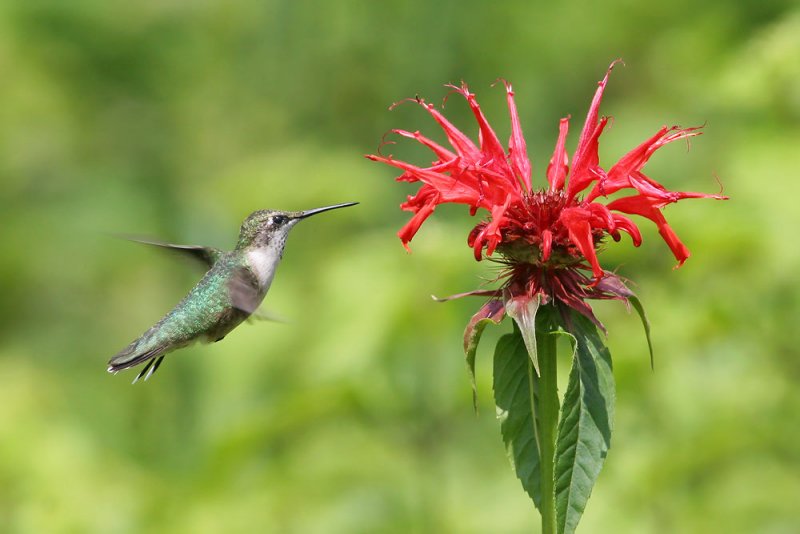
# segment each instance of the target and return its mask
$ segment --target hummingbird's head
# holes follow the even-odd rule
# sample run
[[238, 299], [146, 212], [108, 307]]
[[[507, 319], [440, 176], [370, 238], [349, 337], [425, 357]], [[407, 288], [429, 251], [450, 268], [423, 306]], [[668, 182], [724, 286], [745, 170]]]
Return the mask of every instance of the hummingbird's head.
[[295, 212], [271, 210], [259, 210], [252, 213], [246, 218], [241, 227], [237, 249], [251, 247], [261, 248], [272, 247], [282, 250], [287, 236], [292, 227], [303, 219], [322, 212], [354, 205], [357, 202], [350, 202], [302, 211]]

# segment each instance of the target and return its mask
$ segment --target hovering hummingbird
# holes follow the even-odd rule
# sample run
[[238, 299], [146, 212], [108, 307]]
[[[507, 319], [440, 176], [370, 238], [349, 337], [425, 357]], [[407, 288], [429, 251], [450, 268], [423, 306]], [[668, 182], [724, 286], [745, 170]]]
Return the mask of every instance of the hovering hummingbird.
[[357, 204], [350, 202], [297, 212], [262, 210], [253, 212], [242, 223], [237, 245], [233, 251], [227, 252], [211, 247], [177, 245], [155, 242], [145, 242], [188, 254], [201, 261], [209, 268], [206, 274], [181, 302], [158, 322], [109, 361], [108, 371], [112, 373], [147, 363], [132, 383], [143, 377], [147, 380], [159, 367], [167, 353], [197, 342], [218, 342], [256, 311], [270, 287], [277, 266], [281, 259], [289, 231], [301, 220], [316, 214]]

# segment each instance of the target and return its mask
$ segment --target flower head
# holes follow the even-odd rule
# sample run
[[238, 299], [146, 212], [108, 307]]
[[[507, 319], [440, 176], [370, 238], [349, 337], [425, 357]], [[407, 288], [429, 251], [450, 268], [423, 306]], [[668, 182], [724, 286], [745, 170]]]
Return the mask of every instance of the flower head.
[[[396, 180], [423, 183], [417, 193], [400, 206], [414, 215], [398, 233], [405, 248], [439, 203], [467, 204], [473, 216], [480, 207], [488, 212], [488, 218], [478, 223], [469, 234], [468, 241], [476, 260], [491, 256], [505, 264], [503, 295], [505, 300], [538, 298], [573, 308], [597, 322], [585, 300], [591, 298], [626, 298], [630, 294], [619, 278], [602, 268], [597, 257], [597, 249], [608, 235], [617, 242], [624, 231], [637, 247], [642, 243], [638, 226], [627, 215], [641, 216], [653, 222], [681, 266], [689, 256], [689, 251], [669, 226], [661, 210], [666, 205], [687, 198], [726, 199], [723, 195], [670, 191], [641, 171], [655, 151], [671, 142], [699, 135], [699, 128], [663, 127], [606, 170], [599, 165], [598, 142], [609, 118], [599, 116], [599, 108], [613, 62], [596, 91], [571, 160], [567, 156], [566, 143], [569, 127], [569, 117], [561, 119], [555, 148], [546, 170], [547, 185], [534, 189], [531, 179], [532, 170], [510, 83], [504, 83], [511, 123], [511, 135], [506, 149], [486, 119], [477, 101], [466, 85], [449, 86], [466, 100], [479, 126], [479, 140], [477, 144], [452, 124], [432, 105], [419, 98], [413, 100], [426, 110], [443, 130], [450, 147], [444, 147], [417, 132], [392, 130], [395, 134], [415, 140], [432, 151], [436, 159], [429, 167], [423, 167], [382, 155], [367, 155], [369, 159], [385, 163], [404, 171]], [[608, 197], [619, 192], [624, 194], [606, 203]]]

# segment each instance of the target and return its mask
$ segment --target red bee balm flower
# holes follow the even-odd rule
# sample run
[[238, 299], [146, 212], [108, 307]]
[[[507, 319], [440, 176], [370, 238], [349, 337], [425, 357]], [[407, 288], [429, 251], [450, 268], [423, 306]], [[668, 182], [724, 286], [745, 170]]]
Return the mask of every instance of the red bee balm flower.
[[[585, 298], [624, 299], [631, 295], [619, 278], [602, 268], [597, 257], [597, 249], [608, 234], [617, 242], [621, 231], [628, 233], [636, 247], [642, 242], [638, 226], [626, 215], [637, 215], [652, 220], [681, 266], [689, 256], [689, 251], [669, 226], [661, 210], [666, 205], [687, 198], [727, 199], [722, 195], [670, 191], [643, 173], [642, 169], [656, 150], [669, 143], [699, 135], [698, 128], [663, 127], [624, 156], [607, 171], [599, 165], [598, 140], [608, 122], [608, 117], [597, 116], [612, 64], [595, 92], [570, 165], [565, 147], [570, 118], [561, 119], [555, 149], [546, 171], [547, 188], [534, 189], [531, 182], [531, 168], [511, 86], [505, 83], [511, 126], [511, 136], [506, 150], [483, 114], [474, 96], [465, 85], [449, 87], [466, 99], [478, 123], [479, 145], [452, 124], [431, 104], [415, 99], [442, 128], [452, 148], [446, 148], [417, 132], [392, 130], [395, 134], [414, 139], [430, 149], [437, 158], [430, 167], [422, 167], [381, 155], [367, 155], [369, 159], [397, 167], [404, 172], [396, 180], [423, 183], [416, 195], [409, 197], [400, 207], [415, 214], [398, 233], [405, 248], [438, 204], [449, 203], [467, 204], [473, 216], [480, 207], [491, 214], [470, 232], [468, 242], [477, 260], [499, 253], [498, 261], [507, 265], [504, 290], [500, 291], [479, 291], [472, 294], [503, 296], [506, 307], [511, 299], [540, 298], [542, 303], [561, 303], [582, 313], [598, 324]], [[632, 193], [602, 204], [599, 200], [627, 189]], [[503, 316], [495, 304], [485, 308], [484, 315]]]

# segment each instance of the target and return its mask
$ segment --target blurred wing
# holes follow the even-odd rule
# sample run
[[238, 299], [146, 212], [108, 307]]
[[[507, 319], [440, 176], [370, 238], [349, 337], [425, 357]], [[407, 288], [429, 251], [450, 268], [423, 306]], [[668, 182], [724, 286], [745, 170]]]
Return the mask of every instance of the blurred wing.
[[191, 245], [181, 245], [168, 243], [155, 240], [146, 239], [130, 236], [120, 236], [131, 241], [147, 245], [155, 246], [182, 254], [202, 263], [206, 267], [210, 269], [223, 254], [223, 251], [212, 247], [208, 247]]
[[246, 267], [238, 267], [234, 271], [229, 284], [229, 292], [231, 299], [232, 306], [249, 314], [254, 313], [260, 304], [263, 298], [256, 276]]
[[254, 311], [248, 319], [248, 322], [252, 322], [256, 320], [272, 322], [283, 323], [285, 324], [289, 322], [282, 316], [265, 311]]

